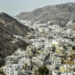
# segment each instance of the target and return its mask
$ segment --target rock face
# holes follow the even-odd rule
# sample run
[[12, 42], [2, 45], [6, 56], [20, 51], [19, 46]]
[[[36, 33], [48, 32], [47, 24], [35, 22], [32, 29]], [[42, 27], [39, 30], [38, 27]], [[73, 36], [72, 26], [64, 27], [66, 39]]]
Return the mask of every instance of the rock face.
[[8, 15], [9, 14], [4, 13], [0, 13], [0, 22], [3, 23], [4, 27], [8, 28], [8, 32], [9, 30], [10, 34], [17, 35], [25, 36], [23, 35], [27, 34], [28, 31], [29, 33], [31, 29], [26, 26], [23, 25], [15, 19]]
[[30, 20], [34, 22], [38, 21], [39, 22], [44, 22], [42, 23], [49, 21], [54, 21], [55, 24], [57, 24], [65, 26], [68, 21], [75, 19], [75, 3], [64, 3], [66, 4], [56, 5], [52, 5], [41, 8], [36, 9], [31, 12], [27, 12], [29, 13], [25, 12], [21, 13], [18, 15], [17, 14], [17, 18], [21, 19]]

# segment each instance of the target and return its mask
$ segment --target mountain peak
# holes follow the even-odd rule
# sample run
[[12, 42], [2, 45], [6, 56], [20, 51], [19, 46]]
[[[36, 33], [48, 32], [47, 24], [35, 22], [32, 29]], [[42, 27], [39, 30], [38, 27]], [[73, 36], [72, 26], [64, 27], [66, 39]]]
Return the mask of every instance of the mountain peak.
[[3, 12], [1, 13], [0, 14], [0, 22], [4, 24], [11, 22], [14, 20], [16, 20], [7, 14]]
[[8, 15], [4, 12], [1, 12], [0, 15]]
[[28, 33], [26, 32], [31, 30], [30, 29], [30, 28], [26, 26], [25, 26], [12, 17], [7, 14], [3, 12], [1, 13], [0, 14], [0, 20], [1, 26], [3, 23], [3, 26], [7, 28], [10, 33], [10, 34], [15, 35], [19, 35], [23, 36]]

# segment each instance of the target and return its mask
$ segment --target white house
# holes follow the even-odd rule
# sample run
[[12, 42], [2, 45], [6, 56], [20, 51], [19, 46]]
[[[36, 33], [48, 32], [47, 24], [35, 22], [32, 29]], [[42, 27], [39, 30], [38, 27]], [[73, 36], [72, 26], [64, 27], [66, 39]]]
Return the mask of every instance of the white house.
[[55, 58], [53, 62], [56, 66], [57, 63], [58, 65], [62, 64], [62, 62], [60, 58]]
[[17, 75], [18, 71], [18, 65], [16, 64], [10, 64], [6, 66], [6, 70], [5, 71], [6, 75]]

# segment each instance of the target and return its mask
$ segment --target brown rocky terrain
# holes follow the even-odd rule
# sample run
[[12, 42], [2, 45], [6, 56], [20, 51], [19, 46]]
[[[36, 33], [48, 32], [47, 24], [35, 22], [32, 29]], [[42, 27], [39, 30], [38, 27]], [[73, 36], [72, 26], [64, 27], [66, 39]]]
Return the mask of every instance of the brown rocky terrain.
[[5, 13], [0, 13], [0, 22], [3, 23], [4, 27], [8, 28], [8, 29], [10, 33], [11, 34], [15, 35], [19, 35], [24, 36], [26, 34], [28, 34], [26, 33], [31, 31], [31, 29], [29, 27], [25, 26], [19, 22], [18, 21], [7, 14]]

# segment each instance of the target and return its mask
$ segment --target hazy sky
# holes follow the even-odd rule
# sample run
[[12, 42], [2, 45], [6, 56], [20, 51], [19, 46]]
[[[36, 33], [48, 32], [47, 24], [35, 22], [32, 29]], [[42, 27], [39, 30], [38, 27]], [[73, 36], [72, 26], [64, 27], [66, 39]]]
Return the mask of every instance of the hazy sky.
[[[31, 11], [36, 8], [42, 7], [48, 5], [52, 5], [62, 3], [70, 2], [70, 0], [0, 0], [0, 12], [5, 12], [13, 16], [14, 16], [20, 13], [21, 12], [26, 12]], [[75, 2], [75, 0], [71, 0], [71, 2]]]

